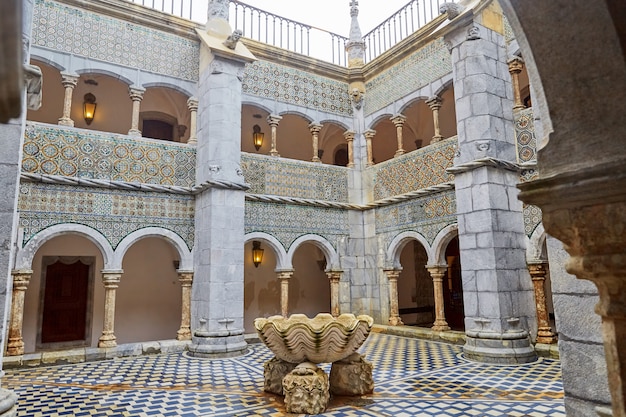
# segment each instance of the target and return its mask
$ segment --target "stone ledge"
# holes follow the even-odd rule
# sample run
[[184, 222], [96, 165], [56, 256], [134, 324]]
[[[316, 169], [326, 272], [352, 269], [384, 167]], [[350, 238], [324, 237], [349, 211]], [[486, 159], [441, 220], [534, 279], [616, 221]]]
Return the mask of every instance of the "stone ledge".
[[41, 366], [47, 366], [86, 362], [117, 358], [132, 357], [153, 354], [163, 354], [187, 351], [191, 341], [166, 340], [160, 341], [137, 343], [121, 344], [113, 348], [79, 348], [31, 353], [18, 356], [7, 356], [3, 357], [3, 368], [8, 369], [23, 368]]

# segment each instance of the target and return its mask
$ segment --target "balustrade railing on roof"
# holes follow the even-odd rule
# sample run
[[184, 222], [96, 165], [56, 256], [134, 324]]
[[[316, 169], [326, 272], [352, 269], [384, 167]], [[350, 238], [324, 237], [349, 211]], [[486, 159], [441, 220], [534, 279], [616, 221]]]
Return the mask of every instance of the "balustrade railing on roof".
[[[348, 38], [332, 32], [299, 22], [256, 8], [238, 0], [229, 0], [230, 23], [232, 27], [243, 31], [244, 37], [343, 66], [347, 65], [347, 55], [345, 49]], [[365, 62], [371, 61], [431, 21], [439, 15], [439, 7], [448, 0], [412, 0], [362, 38], [365, 44]], [[207, 14], [207, 0], [125, 0], [200, 23], [205, 23]], [[346, 16], [346, 25], [350, 22]]]

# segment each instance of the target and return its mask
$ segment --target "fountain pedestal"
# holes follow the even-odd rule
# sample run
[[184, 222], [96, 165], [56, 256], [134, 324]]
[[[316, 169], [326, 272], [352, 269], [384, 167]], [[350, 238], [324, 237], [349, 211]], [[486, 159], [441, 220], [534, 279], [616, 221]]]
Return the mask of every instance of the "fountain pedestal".
[[288, 374], [296, 368], [297, 364], [286, 362], [275, 357], [264, 364], [264, 391], [280, 395], [284, 395], [283, 388], [283, 380], [287, 374]]
[[329, 389], [329, 380], [328, 375], [314, 364], [310, 363], [304, 363], [297, 366], [294, 370], [284, 377], [282, 384], [285, 397], [285, 403], [286, 411], [290, 413], [307, 414], [318, 414], [323, 413], [326, 409], [330, 398]]
[[342, 395], [351, 396], [369, 394], [373, 392], [374, 388], [374, 384], [372, 372], [374, 366], [369, 362], [365, 361], [360, 354], [356, 353], [347, 358], [333, 363], [331, 368], [330, 377], [330, 390], [333, 395]]

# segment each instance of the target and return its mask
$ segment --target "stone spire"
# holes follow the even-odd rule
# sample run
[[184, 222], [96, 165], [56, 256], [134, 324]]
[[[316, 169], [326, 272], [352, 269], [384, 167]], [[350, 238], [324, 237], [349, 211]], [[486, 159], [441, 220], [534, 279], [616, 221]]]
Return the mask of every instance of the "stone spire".
[[348, 67], [358, 67], [364, 64], [365, 43], [363, 41], [361, 32], [358, 21], [358, 0], [351, 0], [350, 5], [351, 25], [350, 29], [349, 40], [345, 47], [348, 54]]

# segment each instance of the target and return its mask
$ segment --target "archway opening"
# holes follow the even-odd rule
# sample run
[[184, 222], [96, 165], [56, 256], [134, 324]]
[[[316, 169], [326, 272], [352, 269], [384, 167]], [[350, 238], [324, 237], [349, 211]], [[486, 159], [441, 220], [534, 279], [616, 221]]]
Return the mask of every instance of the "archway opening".
[[330, 313], [330, 283], [325, 271], [328, 261], [319, 247], [311, 243], [304, 243], [294, 252], [293, 261], [294, 272], [293, 276], [290, 280], [289, 291], [289, 307], [290, 313], [300, 313], [312, 317], [322, 312], [326, 313]]
[[402, 266], [402, 271], [399, 276], [398, 281], [398, 298], [399, 314], [404, 325], [410, 325], [430, 328], [433, 324], [435, 317], [434, 295], [433, 282], [428, 271], [425, 269], [428, 259], [426, 251], [420, 243], [414, 240], [407, 243], [404, 247], [400, 255], [400, 262]]
[[276, 254], [270, 245], [265, 243], [261, 240], [256, 241], [260, 243], [260, 247], [263, 251], [262, 261], [256, 267], [253, 260], [253, 241], [247, 242], [244, 247], [244, 328], [246, 333], [255, 333], [254, 320], [259, 317], [266, 317], [281, 314], [281, 292], [280, 283], [275, 272], [276, 264]]
[[444, 278], [443, 287], [445, 316], [449, 326], [453, 330], [465, 331], [464, 317], [463, 292], [461, 273], [461, 267], [459, 245], [459, 240], [456, 236], [449, 243], [446, 249], [445, 256], [447, 267], [447, 272]]

